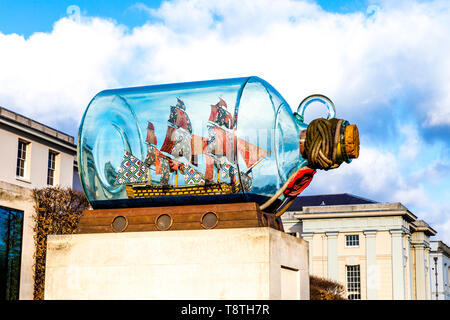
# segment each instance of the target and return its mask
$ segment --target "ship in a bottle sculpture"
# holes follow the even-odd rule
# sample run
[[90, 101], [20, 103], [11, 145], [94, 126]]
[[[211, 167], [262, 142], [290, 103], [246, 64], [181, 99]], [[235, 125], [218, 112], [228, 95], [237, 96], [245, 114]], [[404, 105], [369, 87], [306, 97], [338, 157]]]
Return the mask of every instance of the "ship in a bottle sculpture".
[[[327, 97], [319, 95], [310, 96], [304, 99], [295, 114], [279, 93], [267, 82], [257, 77], [227, 79], [129, 88], [102, 91], [93, 98], [84, 114], [80, 127], [78, 141], [78, 160], [81, 179], [87, 197], [94, 209], [128, 208], [250, 202], [258, 204], [260, 209], [267, 213], [280, 216], [311, 181], [317, 169], [327, 170], [339, 167], [344, 162], [350, 163], [352, 158], [357, 158], [359, 153], [359, 139], [357, 127], [344, 120], [335, 118], [335, 107]], [[328, 108], [328, 118], [315, 119], [308, 126], [303, 117], [304, 111], [311, 102], [320, 102]]]

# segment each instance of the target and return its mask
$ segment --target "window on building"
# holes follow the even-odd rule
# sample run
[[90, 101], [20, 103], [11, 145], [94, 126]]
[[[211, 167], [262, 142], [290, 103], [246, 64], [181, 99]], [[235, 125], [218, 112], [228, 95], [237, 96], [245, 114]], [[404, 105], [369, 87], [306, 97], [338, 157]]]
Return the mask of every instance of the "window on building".
[[26, 164], [27, 156], [28, 143], [22, 140], [18, 140], [18, 152], [17, 161], [16, 172], [16, 176], [24, 178], [25, 176], [25, 168]]
[[360, 269], [360, 265], [349, 265], [347, 266], [346, 267], [347, 283], [347, 287], [348, 299], [351, 300], [360, 300], [361, 298], [361, 286]]
[[24, 212], [4, 207], [0, 207], [0, 300], [19, 300], [20, 271], [22, 247], [23, 214]]
[[359, 245], [359, 235], [346, 235], [345, 240], [346, 238], [346, 246], [349, 247], [358, 247]]
[[57, 153], [53, 152], [54, 151], [49, 151], [48, 160], [48, 169], [47, 180], [47, 184], [53, 186], [55, 181], [55, 177], [56, 159]]

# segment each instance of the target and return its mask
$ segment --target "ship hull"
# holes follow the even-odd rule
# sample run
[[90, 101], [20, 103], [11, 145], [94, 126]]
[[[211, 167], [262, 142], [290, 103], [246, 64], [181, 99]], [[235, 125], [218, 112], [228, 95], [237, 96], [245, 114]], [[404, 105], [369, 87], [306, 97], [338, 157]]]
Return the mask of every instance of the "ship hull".
[[126, 185], [126, 191], [128, 198], [135, 199], [143, 199], [158, 196], [184, 196], [207, 195], [223, 195], [239, 193], [240, 189], [238, 186], [225, 183], [210, 183], [212, 184], [196, 185], [192, 185], [174, 186], [170, 185], [166, 186], [160, 185], [148, 185], [144, 184], [132, 185]]
[[[170, 196], [171, 197], [163, 196], [156, 196], [149, 198], [133, 198], [109, 200], [101, 200], [91, 201], [92, 209], [132, 208], [151, 207], [178, 206], [182, 206], [187, 204], [198, 205], [231, 203], [248, 202], [254, 202], [261, 204], [267, 201], [271, 197], [250, 193], [245, 193], [241, 191], [234, 194], [212, 195], [192, 195]], [[282, 201], [277, 200], [274, 206], [274, 210], [276, 205], [280, 205]], [[267, 208], [264, 212], [272, 212], [271, 208]]]

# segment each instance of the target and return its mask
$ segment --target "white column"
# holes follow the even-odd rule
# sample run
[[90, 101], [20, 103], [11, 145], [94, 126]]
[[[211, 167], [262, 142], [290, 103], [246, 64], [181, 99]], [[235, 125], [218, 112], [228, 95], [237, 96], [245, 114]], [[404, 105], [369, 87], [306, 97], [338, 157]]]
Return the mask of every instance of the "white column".
[[444, 281], [443, 286], [443, 299], [446, 300], [447, 291], [449, 290], [449, 286], [450, 286], [448, 275], [449, 277], [449, 267], [447, 267], [447, 263], [444, 263], [443, 274]]
[[392, 296], [394, 300], [404, 300], [405, 296], [404, 281], [403, 253], [403, 229], [396, 229], [390, 230], [392, 241], [392, 246], [391, 244], [392, 252]]
[[378, 274], [378, 268], [376, 264], [376, 230], [366, 230], [362, 232], [364, 232], [366, 242], [366, 290], [367, 290], [366, 294], [368, 300], [376, 300], [378, 292], [379, 285]]
[[328, 272], [328, 279], [338, 281], [338, 264], [337, 239], [338, 233], [337, 231], [333, 231], [331, 232], [327, 232], [325, 233], [327, 237], [327, 242]]
[[440, 269], [441, 264], [438, 253], [436, 253], [432, 256], [430, 256], [430, 261], [431, 267], [433, 270], [433, 272], [431, 272], [431, 294], [432, 292], [431, 300], [439, 300], [440, 296], [441, 289], [440, 283], [441, 285], [442, 280], [439, 276], [441, 273], [441, 267]]
[[449, 281], [450, 281], [449, 277], [450, 273], [450, 266], [446, 268], [445, 267], [445, 272], [447, 275], [447, 282], [446, 282], [447, 284], [444, 289], [444, 300], [447, 300], [447, 295], [449, 295], [450, 297], [450, 285]]
[[426, 286], [425, 263], [425, 245], [421, 243], [417, 243], [413, 245], [415, 253], [415, 261], [416, 293], [416, 300], [422, 300], [426, 299]]
[[309, 243], [309, 251], [308, 255], [309, 263], [309, 273], [310, 275], [314, 274], [313, 271], [312, 263], [313, 249], [313, 233], [311, 232], [307, 232], [309, 233], [302, 233], [302, 238]]
[[411, 256], [411, 236], [412, 235], [408, 234], [407, 243], [407, 247], [408, 263], [409, 283], [409, 290], [407, 299], [409, 300], [413, 300], [413, 283], [412, 262], [413, 260]]
[[431, 273], [430, 267], [429, 254], [430, 248], [428, 243], [425, 243], [424, 254], [424, 260], [425, 280], [426, 278], [425, 287], [425, 300], [430, 300], [431, 296], [431, 277], [432, 271]]

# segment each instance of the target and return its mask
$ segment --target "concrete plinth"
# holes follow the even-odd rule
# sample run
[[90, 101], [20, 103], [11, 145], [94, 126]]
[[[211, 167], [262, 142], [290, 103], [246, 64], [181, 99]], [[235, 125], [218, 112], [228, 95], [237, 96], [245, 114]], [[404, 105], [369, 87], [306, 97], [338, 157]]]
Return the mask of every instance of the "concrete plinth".
[[270, 228], [241, 228], [229, 229], [135, 232], [91, 234], [80, 234], [48, 237], [45, 288], [45, 299], [295, 299], [309, 299], [308, 246], [307, 242]]

